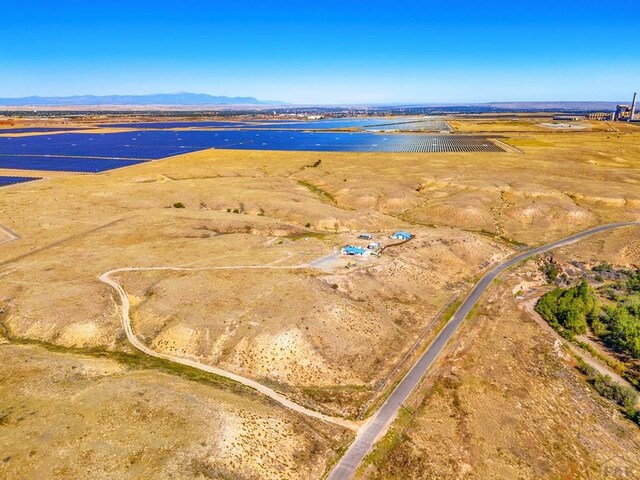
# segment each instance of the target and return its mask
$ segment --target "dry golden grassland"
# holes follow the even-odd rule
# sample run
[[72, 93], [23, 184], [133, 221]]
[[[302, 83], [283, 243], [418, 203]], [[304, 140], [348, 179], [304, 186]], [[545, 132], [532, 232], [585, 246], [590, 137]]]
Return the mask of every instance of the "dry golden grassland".
[[[529, 116], [522, 114], [515, 114], [511, 116], [476, 115], [461, 119], [456, 119], [449, 121], [452, 128], [459, 133], [485, 133], [483, 132], [506, 133], [512, 132], [521, 133], [526, 132], [543, 133], [555, 130], [548, 125], [557, 125], [561, 129], [569, 129], [573, 128], [579, 131], [606, 132], [615, 132], [621, 130], [625, 130], [627, 126], [623, 124], [614, 122], [590, 121], [583, 120], [577, 121], [554, 121], [552, 115], [546, 116]], [[562, 127], [567, 125], [571, 125], [571, 127]]]
[[287, 479], [318, 478], [335, 455], [334, 446], [344, 441], [340, 429], [295, 415], [263, 400], [182, 379], [175, 376], [132, 367], [120, 361], [75, 354], [52, 352], [37, 346], [0, 344], [0, 360], [3, 366], [0, 376], [0, 477], [4, 479], [74, 479], [83, 478], [106, 479], [133, 479], [148, 478], [169, 479], [244, 478]]
[[[422, 391], [406, 404], [407, 408], [385, 439], [379, 443], [359, 477], [374, 479], [416, 478], [439, 479], [470, 478], [510, 479], [514, 478], [635, 479], [640, 475], [640, 429], [622, 415], [615, 405], [601, 397], [589, 386], [576, 367], [576, 361], [553, 335], [540, 327], [522, 306], [521, 294], [536, 288], [546, 287], [537, 262], [530, 262], [510, 272], [491, 289], [482, 305], [467, 322], [447, 357], [440, 361], [441, 377], [425, 383]], [[589, 262], [594, 256], [628, 267], [639, 262], [640, 228], [600, 235], [557, 251], [558, 258]], [[629, 250], [619, 248], [628, 244]]]
[[[134, 354], [123, 333], [116, 293], [96, 277], [114, 268], [167, 266], [196, 267], [259, 265], [291, 266], [305, 264], [330, 254], [346, 243], [358, 243], [355, 234], [366, 230], [381, 238], [401, 227], [416, 233], [416, 239], [367, 261], [340, 260], [333, 269], [157, 271], [124, 272], [113, 275], [131, 297], [133, 331], [151, 348], [219, 367], [262, 381], [301, 403], [335, 415], [354, 417], [444, 304], [471, 286], [478, 274], [522, 245], [538, 245], [600, 223], [640, 218], [640, 128], [617, 126], [619, 132], [538, 132], [524, 125], [526, 132], [502, 134], [523, 153], [372, 154], [231, 151], [209, 150], [96, 175], [47, 175], [47, 180], [0, 189], [0, 222], [22, 238], [0, 245], [0, 318], [4, 333], [14, 340], [0, 346], [0, 355], [18, 348], [15, 339], [34, 340], [66, 348]], [[43, 391], [38, 380], [67, 354], [37, 353], [42, 368], [31, 367], [27, 354], [19, 367], [35, 372], [5, 376], [0, 391]], [[309, 457], [289, 462], [316, 479], [330, 453], [344, 438], [335, 432]], [[219, 395], [216, 388], [163, 375], [195, 397]], [[271, 475], [272, 467], [243, 472], [225, 463], [226, 454], [210, 451], [207, 461], [246, 476]], [[556, 393], [570, 394], [573, 376], [557, 378], [557, 389], [545, 389], [552, 405], [560, 403]], [[475, 338], [474, 344], [488, 351], [505, 338], [488, 333]], [[34, 477], [37, 461], [11, 471], [9, 478]], [[18, 435], [18, 423], [0, 427], [0, 442]], [[88, 390], [103, 381], [116, 393], [121, 384], [91, 378], [81, 380]], [[153, 365], [135, 373], [158, 388]], [[152, 439], [142, 437], [124, 449], [131, 453]], [[256, 395], [240, 391], [241, 402], [260, 402]], [[193, 407], [192, 416], [207, 420], [210, 412]], [[509, 363], [516, 350], [495, 351]], [[594, 416], [598, 428], [606, 428], [604, 417]], [[575, 446], [575, 436], [564, 436], [559, 440]], [[63, 415], [74, 415], [75, 404], [69, 404]], [[91, 468], [105, 468], [104, 456]], [[289, 415], [274, 404], [273, 414]], [[179, 455], [169, 454], [168, 462], [179, 462]], [[553, 443], [554, 431], [549, 428], [547, 441]], [[574, 402], [577, 409], [585, 400], [580, 396]], [[96, 417], [89, 417], [87, 425], [101, 421]], [[114, 428], [126, 419], [113, 418]], [[11, 460], [0, 468], [15, 468]], [[157, 418], [173, 415], [161, 410]], [[83, 356], [72, 361], [84, 364]]]

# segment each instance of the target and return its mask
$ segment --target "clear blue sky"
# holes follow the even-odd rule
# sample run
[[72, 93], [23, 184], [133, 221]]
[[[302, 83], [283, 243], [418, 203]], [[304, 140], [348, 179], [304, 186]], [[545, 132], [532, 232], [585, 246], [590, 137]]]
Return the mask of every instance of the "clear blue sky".
[[299, 103], [375, 103], [571, 100], [627, 100], [635, 89], [640, 90], [640, 0], [505, 0], [483, 1], [375, 0], [259, 1], [237, 0], [228, 1], [66, 0], [19, 0], [3, 7], [0, 16], [0, 97], [44, 95], [173, 93], [180, 91], [235, 96], [245, 96]]

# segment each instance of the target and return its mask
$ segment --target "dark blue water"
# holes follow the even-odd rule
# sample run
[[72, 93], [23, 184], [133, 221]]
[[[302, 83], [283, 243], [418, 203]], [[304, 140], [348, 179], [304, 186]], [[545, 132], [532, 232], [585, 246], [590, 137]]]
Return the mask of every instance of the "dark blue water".
[[4, 186], [21, 183], [30, 181], [39, 179], [37, 178], [39, 177], [26, 177], [6, 176], [0, 176], [0, 186]]

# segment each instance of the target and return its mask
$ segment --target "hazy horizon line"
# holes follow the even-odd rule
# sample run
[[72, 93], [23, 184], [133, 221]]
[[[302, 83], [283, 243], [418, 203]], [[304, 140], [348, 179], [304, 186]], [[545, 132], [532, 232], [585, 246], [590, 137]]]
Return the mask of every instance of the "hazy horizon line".
[[[452, 106], [506, 104], [582, 104], [586, 103], [601, 104], [616, 104], [629, 101], [634, 93], [629, 94], [629, 99], [603, 100], [584, 99], [580, 100], [547, 99], [541, 100], [498, 100], [494, 99], [488, 100], [441, 100], [437, 101], [427, 100], [401, 101], [388, 101], [382, 102], [370, 101], [349, 103], [343, 102], [315, 102], [311, 101], [295, 102], [274, 99], [262, 100], [252, 95], [236, 95], [201, 93], [182, 91], [174, 92], [159, 92], [138, 94], [122, 93], [104, 94], [82, 93], [67, 95], [49, 95], [35, 94], [24, 96], [0, 96], [0, 100], [8, 100], [17, 101], [35, 98], [42, 99], [69, 99], [87, 97], [103, 98], [107, 99], [111, 97], [143, 97], [182, 95], [203, 96], [215, 98], [238, 99], [255, 99], [260, 106], [295, 107], [341, 107], [358, 106], [362, 107], [373, 106], [387, 106], [391, 107], [414, 106]], [[207, 106], [207, 104], [192, 103], [176, 106]], [[83, 105], [66, 105], [69, 106], [94, 106], [89, 104]], [[28, 103], [20, 106], [30, 106]], [[168, 102], [166, 106], [172, 106]], [[231, 103], [227, 105], [235, 105]]]

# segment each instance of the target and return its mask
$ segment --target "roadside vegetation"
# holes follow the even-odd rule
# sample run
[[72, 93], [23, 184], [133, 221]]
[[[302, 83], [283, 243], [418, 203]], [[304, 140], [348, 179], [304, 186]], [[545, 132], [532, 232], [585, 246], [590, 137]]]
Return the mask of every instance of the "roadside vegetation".
[[640, 270], [628, 273], [626, 283], [619, 282], [599, 288], [596, 294], [584, 279], [579, 285], [565, 289], [557, 288], [546, 294], [537, 302], [536, 310], [564, 337], [572, 341], [575, 336], [586, 333], [588, 329], [606, 345], [616, 351], [635, 359], [640, 358]]
[[559, 271], [558, 267], [555, 263], [551, 262], [547, 262], [543, 265], [542, 270], [548, 283], [556, 282], [555, 281], [558, 276]]
[[546, 294], [537, 302], [535, 309], [546, 321], [564, 337], [570, 340], [574, 339], [575, 335], [586, 333], [588, 323], [592, 323], [598, 315], [599, 306], [586, 281], [582, 281], [579, 285], [566, 289], [557, 288]]
[[616, 403], [622, 410], [625, 415], [631, 420], [640, 426], [640, 411], [634, 407], [637, 403], [638, 395], [634, 389], [619, 384], [612, 380], [609, 376], [601, 374], [596, 369], [579, 359], [579, 369], [587, 378], [587, 380], [600, 395]]
[[[605, 264], [593, 268], [595, 278], [601, 285], [596, 288], [591, 287], [584, 278], [577, 285], [566, 288], [556, 288], [542, 296], [534, 308], [560, 335], [581, 347], [613, 368], [638, 389], [640, 385], [640, 376], [637, 368], [640, 357], [640, 270], [630, 271], [616, 271], [612, 266]], [[592, 386], [603, 396], [618, 404], [627, 417], [640, 425], [640, 413], [636, 410], [637, 392], [633, 389], [618, 384], [609, 377], [598, 372], [592, 367], [580, 361], [580, 369]], [[581, 339], [582, 335], [588, 335], [614, 354], [616, 358], [611, 358]], [[549, 281], [557, 277], [557, 267], [554, 272], [547, 264], [541, 269]], [[608, 282], [606, 278], [615, 278]]]

